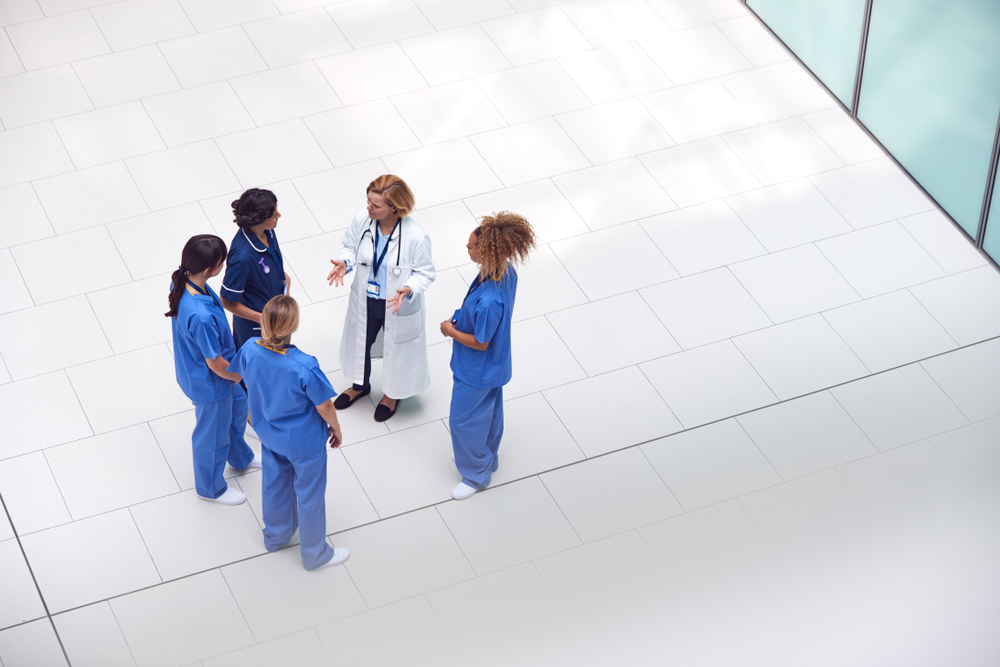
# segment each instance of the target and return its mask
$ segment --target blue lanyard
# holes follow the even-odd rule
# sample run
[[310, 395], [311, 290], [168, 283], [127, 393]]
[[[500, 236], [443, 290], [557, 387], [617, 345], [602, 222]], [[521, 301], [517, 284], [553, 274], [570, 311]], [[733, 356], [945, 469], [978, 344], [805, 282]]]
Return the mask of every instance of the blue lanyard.
[[[373, 258], [372, 275], [370, 280], [374, 281], [378, 279], [378, 274], [379, 268], [384, 260], [387, 253], [392, 236], [399, 225], [399, 219], [396, 223], [387, 239], [380, 256]], [[377, 224], [376, 231], [377, 236], [379, 233], [380, 229]], [[373, 243], [377, 244], [377, 240], [373, 240]]]

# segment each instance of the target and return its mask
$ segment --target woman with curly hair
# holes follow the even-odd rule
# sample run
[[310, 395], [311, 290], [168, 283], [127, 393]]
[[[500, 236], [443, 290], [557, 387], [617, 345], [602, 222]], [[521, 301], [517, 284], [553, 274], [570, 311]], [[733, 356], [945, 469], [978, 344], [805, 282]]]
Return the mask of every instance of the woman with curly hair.
[[461, 306], [450, 319], [441, 323], [442, 334], [453, 339], [451, 366], [454, 381], [449, 422], [456, 465], [463, 479], [452, 491], [452, 498], [463, 501], [488, 486], [492, 473], [498, 469], [498, 450], [503, 431], [503, 401], [502, 388], [511, 378], [512, 368], [510, 331], [518, 277], [512, 264], [522, 263], [535, 245], [535, 233], [526, 219], [507, 210], [481, 218], [481, 223], [470, 235], [467, 247], [470, 258], [481, 267]]

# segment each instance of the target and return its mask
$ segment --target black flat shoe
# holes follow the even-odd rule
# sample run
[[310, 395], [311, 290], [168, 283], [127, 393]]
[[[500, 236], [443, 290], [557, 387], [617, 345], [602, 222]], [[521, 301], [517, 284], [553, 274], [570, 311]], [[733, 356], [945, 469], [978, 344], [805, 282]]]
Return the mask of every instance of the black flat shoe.
[[335, 409], [339, 410], [343, 410], [351, 406], [357, 400], [369, 394], [371, 390], [371, 386], [370, 385], [364, 389], [353, 399], [348, 395], [346, 391], [338, 395], [334, 402]]
[[374, 415], [375, 422], [384, 422], [393, 416], [398, 406], [401, 399], [396, 401], [396, 407], [391, 409], [387, 406], [381, 403], [377, 405]]

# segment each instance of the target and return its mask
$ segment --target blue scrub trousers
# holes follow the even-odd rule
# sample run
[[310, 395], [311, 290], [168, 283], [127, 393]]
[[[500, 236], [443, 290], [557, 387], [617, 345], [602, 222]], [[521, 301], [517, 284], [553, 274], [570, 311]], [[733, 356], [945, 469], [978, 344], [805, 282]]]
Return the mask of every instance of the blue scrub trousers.
[[233, 385], [229, 396], [219, 401], [195, 404], [196, 423], [192, 438], [192, 447], [196, 490], [199, 495], [209, 498], [218, 498], [228, 489], [223, 474], [227, 461], [235, 469], [246, 469], [255, 455], [244, 439], [247, 417], [247, 396], [241, 385]]
[[299, 529], [301, 556], [305, 570], [313, 570], [333, 559], [334, 550], [326, 541], [326, 522], [325, 493], [327, 477], [327, 454], [325, 446], [312, 455], [299, 457], [285, 457], [262, 445], [263, 478], [262, 483], [262, 497], [265, 546], [269, 552], [274, 552], [289, 542], [295, 530]]
[[449, 423], [456, 465], [466, 484], [481, 490], [488, 486], [492, 473], [498, 469], [498, 451], [504, 428], [502, 387], [488, 388], [475, 387], [454, 377]]

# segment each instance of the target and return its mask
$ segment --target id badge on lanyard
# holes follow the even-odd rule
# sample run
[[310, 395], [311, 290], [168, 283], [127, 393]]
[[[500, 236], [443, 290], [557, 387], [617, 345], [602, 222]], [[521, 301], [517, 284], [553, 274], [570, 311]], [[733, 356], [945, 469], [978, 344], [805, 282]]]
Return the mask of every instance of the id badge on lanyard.
[[367, 284], [367, 296], [374, 298], [380, 298], [380, 286], [371, 279]]

